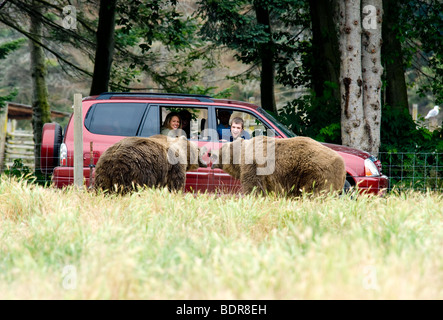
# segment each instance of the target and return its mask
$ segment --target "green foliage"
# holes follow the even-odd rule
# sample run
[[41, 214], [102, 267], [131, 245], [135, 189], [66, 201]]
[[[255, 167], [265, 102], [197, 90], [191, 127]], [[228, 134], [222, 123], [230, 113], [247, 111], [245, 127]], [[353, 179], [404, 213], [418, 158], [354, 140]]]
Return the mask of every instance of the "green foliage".
[[4, 170], [3, 174], [11, 178], [12, 177], [32, 183], [44, 186], [48, 186], [50, 179], [39, 172], [31, 172], [31, 169], [23, 163], [23, 160], [19, 158], [14, 160], [12, 167], [8, 168], [9, 169]]
[[[273, 59], [276, 64], [276, 81], [284, 85], [295, 85], [303, 83], [304, 70], [299, 61], [299, 56], [305, 53], [310, 42], [301, 41], [301, 30], [309, 27], [310, 22], [307, 7], [307, 1], [282, 0], [257, 0], [253, 1], [243, 0], [228, 1], [200, 0], [198, 14], [204, 21], [200, 31], [203, 39], [211, 41], [219, 45], [226, 46], [235, 51], [235, 59], [251, 66], [250, 70], [242, 74], [230, 78], [239, 81], [250, 79], [254, 70], [260, 65], [260, 47], [265, 46], [270, 48], [273, 53]], [[269, 12], [270, 23], [271, 27], [257, 22], [256, 8], [261, 8]]]
[[0, 112], [2, 111], [5, 106], [7, 101], [12, 101], [17, 94], [17, 90], [16, 92], [15, 88], [12, 92], [5, 96], [0, 96]]
[[207, 0], [198, 2], [199, 8], [199, 13], [205, 21], [200, 31], [204, 38], [219, 44], [226, 45], [232, 49], [236, 50], [236, 58], [246, 63], [254, 62], [258, 59], [256, 51], [256, 43], [264, 43], [269, 41], [268, 34], [264, 31], [264, 27], [257, 25], [255, 14], [253, 10], [251, 1], [240, 0], [232, 1], [224, 1]]
[[407, 110], [401, 111], [395, 108], [388, 106], [384, 106], [381, 129], [381, 145], [379, 157], [383, 164], [383, 171], [390, 179], [391, 186], [401, 189], [410, 188], [421, 190], [428, 188], [435, 190], [443, 187], [443, 151], [443, 131], [441, 128], [431, 132], [427, 128], [418, 126], [412, 119]]
[[117, 8], [119, 15], [117, 23], [120, 27], [118, 40], [128, 40], [122, 35], [128, 35], [135, 45], [136, 39], [143, 54], [148, 52], [155, 41], [158, 41], [166, 45], [168, 49], [181, 50], [191, 47], [195, 42], [195, 36], [197, 28], [197, 24], [195, 20], [190, 18], [185, 18], [177, 9], [177, 1], [173, 0], [166, 1], [148, 0], [133, 0], [129, 1], [119, 1]]
[[[383, 171], [390, 179], [391, 187], [400, 189], [407, 188], [413, 188], [417, 190], [424, 190], [428, 188], [435, 190], [441, 190], [443, 183], [443, 173], [441, 169], [443, 165], [443, 130], [440, 128], [431, 132], [420, 124], [425, 122], [423, 118], [419, 119], [416, 124], [412, 119], [406, 106], [403, 111], [384, 104], [382, 111], [380, 160], [383, 164]], [[435, 99], [430, 105], [438, 104], [443, 101], [443, 53], [441, 49], [441, 45], [443, 38], [443, 17], [441, 13], [443, 9], [443, 2], [431, 0], [427, 1], [413, 0], [401, 2], [398, 23], [394, 26], [397, 39], [402, 43], [402, 52], [390, 52], [385, 54], [384, 58], [389, 62], [394, 59], [403, 59], [405, 70], [408, 70], [408, 86], [417, 88], [418, 96], [409, 97], [409, 101], [432, 94]]]
[[311, 67], [313, 62], [312, 55], [312, 45], [310, 41], [301, 40], [297, 38], [293, 38], [284, 45], [279, 45], [278, 47], [280, 52], [276, 60], [276, 78], [277, 82], [285, 86], [294, 87], [292, 88], [307, 86], [311, 83]]
[[296, 134], [313, 138], [319, 141], [325, 142], [336, 143], [340, 144], [341, 140], [340, 111], [339, 102], [334, 99], [333, 91], [339, 89], [336, 84], [327, 82], [322, 96], [317, 97], [314, 91], [290, 102], [284, 106], [278, 116], [278, 119]]
[[[160, 1], [156, 0], [131, 0], [127, 1], [117, 1], [114, 36], [115, 48], [112, 60], [112, 65], [110, 87], [110, 91], [127, 91], [132, 90], [132, 83], [147, 80], [144, 85], [154, 89], [161, 88], [168, 91], [175, 90], [183, 90], [193, 83], [200, 79], [201, 74], [194, 63], [198, 59], [210, 59], [206, 49], [202, 49], [202, 42], [198, 35], [199, 20], [184, 11], [179, 2], [175, 0]], [[92, 76], [90, 68], [86, 67], [83, 59], [78, 59], [78, 52], [84, 57], [89, 57], [94, 64], [96, 45], [96, 33], [98, 25], [98, 1], [73, 4], [77, 9], [77, 30], [63, 28], [60, 20], [64, 17], [62, 13], [63, 7], [67, 5], [61, 1], [54, 1], [49, 5], [44, 7], [44, 18], [42, 19], [45, 41], [48, 45], [46, 49], [54, 54], [64, 71], [73, 76], [78, 76], [79, 72], [88, 78]], [[29, 19], [29, 15], [36, 15], [32, 0], [13, 1], [17, 9], [14, 16], [4, 11], [0, 12], [0, 20], [4, 22], [10, 22], [13, 27], [28, 35], [25, 31], [29, 28], [23, 23]], [[214, 63], [203, 61], [202, 68], [212, 67]]]
[[22, 179], [29, 180], [31, 176], [31, 172], [29, 168], [23, 164], [23, 160], [21, 159], [15, 159], [12, 167], [8, 169], [6, 169], [3, 173], [11, 177], [12, 176], [17, 178], [20, 180]]
[[[5, 59], [8, 54], [9, 54], [21, 46], [25, 40], [24, 38], [20, 38], [15, 40], [6, 42], [7, 43], [0, 44], [0, 59]], [[17, 94], [17, 92], [18, 91], [14, 90], [5, 96], [0, 96], [0, 112], [2, 111], [5, 106], [5, 102], [13, 100], [13, 99]]]
[[17, 49], [25, 42], [25, 39], [23, 38], [19, 38], [21, 39], [18, 39], [1, 44], [0, 45], [0, 59], [5, 59], [8, 54]]
[[431, 132], [426, 128], [420, 127], [414, 122], [409, 114], [408, 110], [398, 111], [398, 109], [387, 106], [383, 106], [382, 115], [383, 113], [381, 128], [381, 152], [435, 152], [439, 153], [443, 152], [443, 131], [441, 128]]
[[130, 1], [119, 1], [117, 7], [118, 16], [116, 21], [117, 27], [115, 31], [116, 49], [116, 58], [113, 66], [112, 77], [114, 81], [113, 89], [120, 90], [128, 86], [133, 80], [139, 81], [142, 75], [147, 74], [152, 81], [163, 89], [170, 92], [186, 92], [192, 84], [199, 80], [201, 76], [200, 69], [194, 67], [197, 60], [203, 61], [201, 68], [212, 68], [214, 65], [207, 53], [207, 48], [203, 48], [203, 42], [197, 36], [199, 22], [195, 17], [187, 16], [177, 8], [177, 1], [171, 0], [161, 2], [156, 0], [141, 1], [137, 0]]
[[443, 2], [439, 0], [422, 1], [417, 0], [406, 1], [402, 4], [400, 12], [400, 20], [397, 27], [397, 31], [398, 37], [403, 44], [405, 56], [404, 57], [409, 68], [415, 70], [417, 76], [415, 81], [419, 83], [418, 92], [420, 96], [424, 96], [431, 91], [435, 98], [435, 104], [439, 104], [443, 102], [443, 51], [440, 49], [443, 42]]

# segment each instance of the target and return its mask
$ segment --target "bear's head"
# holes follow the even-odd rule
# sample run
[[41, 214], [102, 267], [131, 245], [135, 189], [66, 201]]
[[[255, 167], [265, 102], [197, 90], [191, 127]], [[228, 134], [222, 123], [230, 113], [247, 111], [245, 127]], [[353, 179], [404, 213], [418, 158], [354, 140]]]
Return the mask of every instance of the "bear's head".
[[202, 156], [205, 154], [205, 150], [198, 148], [196, 144], [187, 140], [187, 171], [193, 170], [197, 170], [200, 167], [207, 167], [207, 164], [202, 160]]
[[213, 164], [211, 168], [219, 168], [221, 169], [235, 178], [240, 179], [240, 166], [242, 159], [242, 153], [243, 139], [238, 139], [229, 143], [225, 143], [222, 148], [217, 151], [213, 151], [211, 154], [211, 159]]
[[194, 143], [189, 141], [185, 136], [180, 136], [182, 137], [172, 139], [168, 137], [169, 141], [168, 154], [168, 161], [172, 164], [180, 163], [182, 165], [186, 165], [186, 171], [196, 170], [200, 167], [207, 167], [206, 163], [202, 159], [202, 155], [199, 148]]

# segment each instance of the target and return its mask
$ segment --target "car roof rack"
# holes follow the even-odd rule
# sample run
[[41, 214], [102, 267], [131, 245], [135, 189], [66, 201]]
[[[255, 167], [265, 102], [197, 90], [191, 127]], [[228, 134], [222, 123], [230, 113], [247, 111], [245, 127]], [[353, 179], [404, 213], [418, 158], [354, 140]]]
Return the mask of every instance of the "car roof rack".
[[104, 100], [109, 99], [113, 97], [129, 97], [152, 98], [164, 98], [175, 99], [179, 98], [186, 99], [196, 99], [202, 102], [214, 102], [210, 96], [204, 95], [191, 94], [173, 93], [147, 93], [125, 92], [104, 92], [97, 97], [96, 100]]

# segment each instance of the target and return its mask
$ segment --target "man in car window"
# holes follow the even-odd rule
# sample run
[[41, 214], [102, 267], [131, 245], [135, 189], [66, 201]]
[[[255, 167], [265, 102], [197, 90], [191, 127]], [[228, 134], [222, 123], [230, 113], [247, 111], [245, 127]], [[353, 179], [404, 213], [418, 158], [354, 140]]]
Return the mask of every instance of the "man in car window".
[[250, 134], [246, 131], [244, 129], [244, 123], [243, 119], [239, 117], [235, 117], [232, 121], [230, 131], [231, 135], [229, 141], [233, 141], [239, 138], [248, 139], [250, 139]]
[[229, 135], [229, 131], [230, 127], [229, 122], [231, 115], [232, 111], [226, 110], [218, 110], [218, 118], [220, 122], [217, 126], [217, 132], [219, 136], [219, 139], [223, 139], [223, 136]]
[[181, 119], [181, 128], [186, 134], [187, 138], [190, 138], [190, 126], [192, 118], [192, 115], [188, 110], [184, 109], [178, 113]]

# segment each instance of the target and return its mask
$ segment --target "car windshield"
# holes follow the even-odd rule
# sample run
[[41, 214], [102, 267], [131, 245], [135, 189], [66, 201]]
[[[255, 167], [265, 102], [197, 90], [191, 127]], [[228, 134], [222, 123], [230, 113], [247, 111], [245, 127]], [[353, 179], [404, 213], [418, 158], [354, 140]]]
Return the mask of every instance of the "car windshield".
[[288, 136], [286, 137], [296, 137], [296, 134], [294, 133], [284, 125], [276, 119], [269, 113], [265, 110], [263, 108], [259, 107], [257, 110], [261, 113], [266, 116], [267, 120], [268, 119], [282, 131]]

